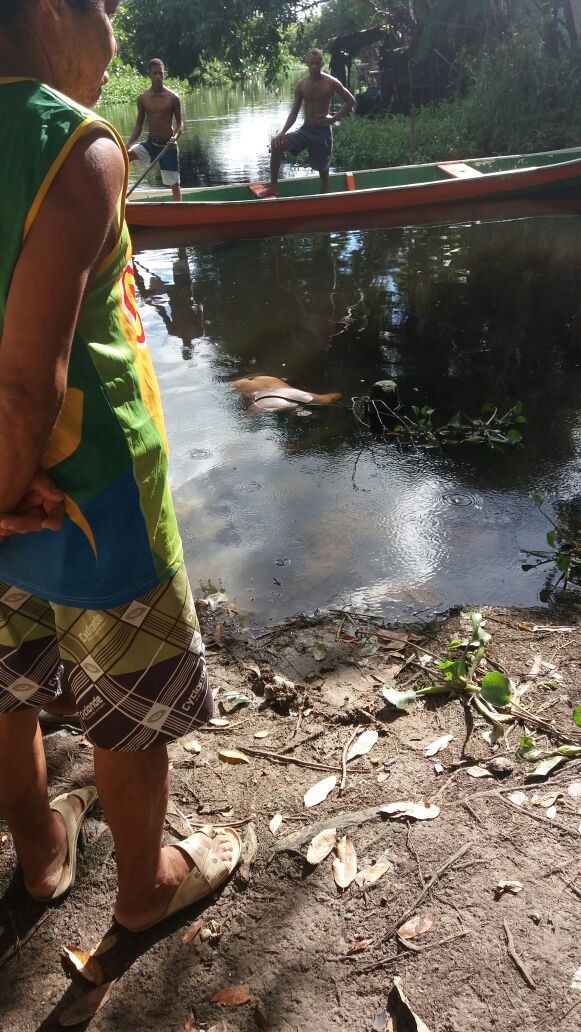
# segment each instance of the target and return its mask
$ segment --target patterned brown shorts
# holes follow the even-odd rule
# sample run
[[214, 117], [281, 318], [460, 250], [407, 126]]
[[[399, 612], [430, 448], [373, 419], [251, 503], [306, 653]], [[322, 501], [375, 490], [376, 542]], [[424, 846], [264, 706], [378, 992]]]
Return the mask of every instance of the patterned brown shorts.
[[88, 738], [99, 748], [120, 751], [137, 751], [171, 742], [203, 724], [212, 716], [213, 705], [204, 656], [204, 649], [186, 571], [183, 565], [172, 578], [132, 603], [107, 610], [86, 610], [49, 603], [0, 581], [0, 713], [8, 713], [27, 707], [41, 708], [59, 695], [64, 676], [75, 698], [81, 722]]

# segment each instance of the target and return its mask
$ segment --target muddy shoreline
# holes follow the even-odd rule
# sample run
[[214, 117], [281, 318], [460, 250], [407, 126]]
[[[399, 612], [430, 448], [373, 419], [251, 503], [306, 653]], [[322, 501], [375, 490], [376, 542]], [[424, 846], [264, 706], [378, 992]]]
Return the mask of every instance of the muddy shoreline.
[[[23, 894], [7, 829], [1, 827], [0, 1007], [3, 1027], [19, 1032], [60, 1027], [62, 1011], [92, 988], [61, 959], [62, 944], [92, 950], [106, 935], [118, 938], [100, 959], [106, 981], [117, 979], [109, 1000], [89, 1023], [96, 1030], [132, 1029], [177, 1032], [188, 1029], [269, 1030], [276, 1032], [363, 1032], [389, 1028], [386, 1001], [398, 975], [413, 1009], [431, 1032], [537, 1032], [581, 1022], [580, 952], [581, 880], [581, 760], [570, 760], [537, 786], [525, 778], [531, 766], [516, 757], [520, 737], [528, 735], [545, 751], [581, 737], [570, 716], [581, 700], [581, 624], [579, 608], [481, 610], [489, 633], [486, 669], [504, 671], [521, 693], [520, 705], [538, 721], [534, 727], [522, 719], [508, 725], [503, 740], [493, 747], [482, 737], [490, 728], [479, 713], [453, 696], [422, 700], [405, 713], [385, 705], [383, 686], [406, 691], [426, 683], [432, 663], [446, 656], [450, 639], [466, 634], [466, 622], [458, 610], [435, 623], [385, 628], [378, 621], [348, 613], [296, 619], [251, 639], [225, 601], [200, 606], [219, 722], [170, 747], [173, 785], [166, 832], [177, 838], [206, 823], [233, 825], [246, 837], [246, 853], [238, 873], [219, 894], [159, 929], [132, 937], [110, 926], [116, 880], [112, 841], [100, 809], [85, 823], [76, 889], [61, 907], [45, 912]], [[46, 734], [52, 792], [92, 779], [92, 757], [80, 734], [67, 727]], [[338, 840], [348, 834], [357, 857], [358, 879], [342, 890], [333, 879], [333, 852], [314, 867], [305, 860], [308, 843], [318, 830], [335, 827]], [[428, 803], [440, 812], [430, 819], [381, 815], [379, 805], [402, 800]], [[323, 802], [306, 808], [303, 795], [323, 778], [335, 775], [338, 783]], [[211, 1000], [217, 989], [248, 985], [248, 1002], [225, 1007]], [[365, 730], [378, 731], [370, 751], [346, 764], [346, 747]], [[409, 940], [396, 932], [415, 915], [428, 927]], [[230, 763], [218, 757], [223, 750], [240, 750], [248, 762]], [[360, 873], [381, 863], [386, 870], [370, 885]], [[198, 916], [207, 932], [182, 942]], [[425, 756], [431, 743], [452, 736], [435, 755]], [[498, 890], [499, 882], [518, 882], [517, 892]]]

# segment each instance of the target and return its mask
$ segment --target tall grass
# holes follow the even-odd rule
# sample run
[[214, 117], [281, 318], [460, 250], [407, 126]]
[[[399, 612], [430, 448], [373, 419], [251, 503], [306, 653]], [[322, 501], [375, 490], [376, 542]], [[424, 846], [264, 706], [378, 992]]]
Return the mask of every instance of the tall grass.
[[581, 145], [581, 47], [576, 47], [559, 59], [549, 57], [544, 53], [538, 37], [516, 28], [493, 52], [483, 54], [466, 66], [467, 92], [465, 96], [442, 101], [420, 109], [413, 120], [403, 115], [349, 119], [337, 128], [335, 138], [334, 163], [338, 168], [365, 168], [510, 153], [523, 153]]

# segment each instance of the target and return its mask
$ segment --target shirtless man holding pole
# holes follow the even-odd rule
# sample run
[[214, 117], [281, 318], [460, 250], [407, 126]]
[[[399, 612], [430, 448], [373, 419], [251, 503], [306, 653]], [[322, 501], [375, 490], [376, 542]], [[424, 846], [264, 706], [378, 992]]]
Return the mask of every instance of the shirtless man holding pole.
[[[130, 160], [147, 163], [155, 160], [169, 143], [169, 148], [161, 158], [159, 163], [163, 185], [171, 187], [174, 201], [181, 201], [179, 170], [179, 160], [177, 142], [184, 130], [181, 103], [179, 96], [164, 86], [165, 68], [163, 61], [157, 57], [148, 63], [148, 74], [151, 80], [151, 87], [139, 96], [137, 102], [137, 120], [127, 144]], [[137, 143], [146, 118], [148, 126], [148, 137], [146, 141]]]
[[[355, 96], [337, 79], [322, 71], [323, 57], [321, 50], [314, 48], [308, 52], [307, 61], [309, 74], [300, 80], [296, 86], [293, 105], [283, 128], [271, 141], [271, 185], [260, 194], [261, 198], [276, 197], [279, 171], [285, 149], [295, 156], [307, 149], [311, 167], [320, 173], [321, 192], [327, 192], [329, 187], [329, 168], [333, 143], [332, 124], [349, 115], [355, 104]], [[336, 114], [330, 114], [331, 101], [335, 93], [345, 102]], [[304, 124], [296, 131], [288, 132], [296, 120], [304, 102]]]

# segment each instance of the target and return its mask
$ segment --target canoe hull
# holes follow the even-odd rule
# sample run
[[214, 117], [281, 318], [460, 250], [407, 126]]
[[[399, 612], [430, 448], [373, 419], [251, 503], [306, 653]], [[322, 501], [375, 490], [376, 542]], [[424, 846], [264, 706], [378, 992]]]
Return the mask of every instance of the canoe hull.
[[[448, 177], [429, 180], [429, 169], [441, 178], [443, 166], [409, 166], [410, 174], [416, 169], [426, 170], [427, 181], [381, 186], [369, 189], [345, 189], [324, 194], [314, 193], [304, 196], [282, 196], [275, 199], [221, 200], [219, 195], [229, 189], [218, 187], [211, 190], [188, 191], [186, 196], [193, 198], [198, 194], [213, 195], [211, 200], [187, 199], [179, 203], [151, 199], [129, 201], [127, 205], [127, 221], [131, 226], [165, 227], [237, 225], [276, 222], [289, 224], [338, 216], [454, 203], [476, 200], [543, 196], [581, 188], [581, 156], [546, 164], [480, 174], [467, 178]], [[376, 170], [375, 177], [384, 171], [386, 176], [406, 173], [403, 169]], [[354, 174], [362, 179], [371, 173]], [[515, 156], [515, 162], [523, 160], [523, 156]], [[335, 174], [333, 181], [341, 178]], [[540, 156], [530, 155], [533, 160]], [[301, 184], [312, 181], [300, 180]], [[485, 159], [476, 159], [484, 164]]]

